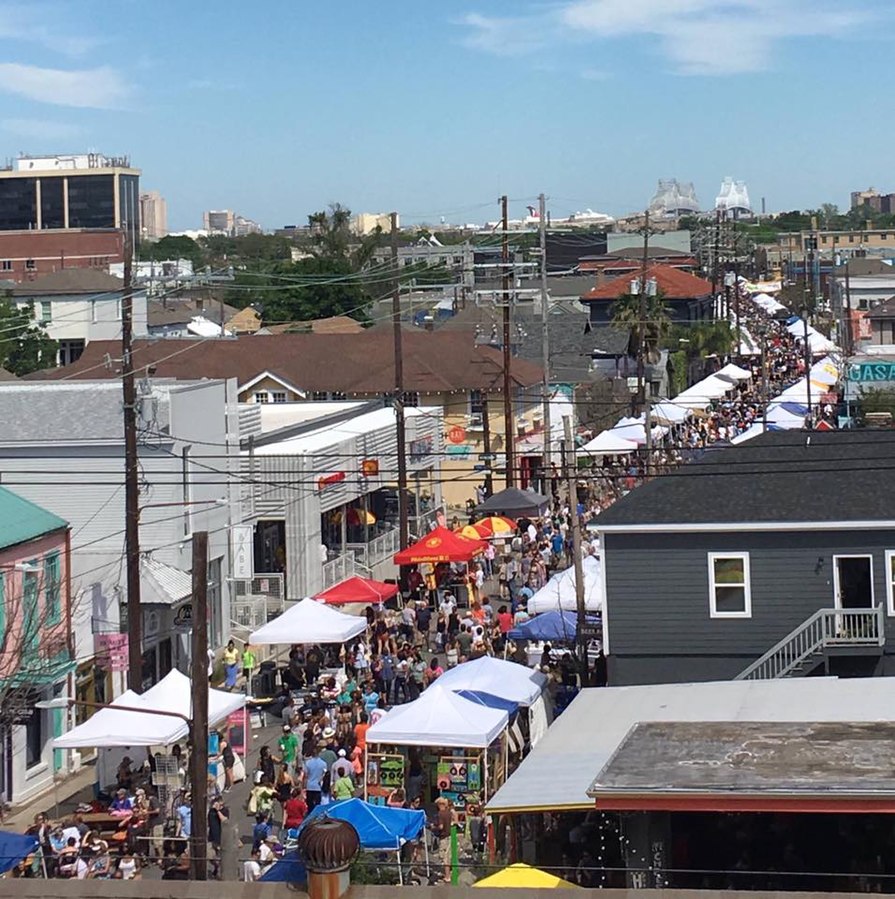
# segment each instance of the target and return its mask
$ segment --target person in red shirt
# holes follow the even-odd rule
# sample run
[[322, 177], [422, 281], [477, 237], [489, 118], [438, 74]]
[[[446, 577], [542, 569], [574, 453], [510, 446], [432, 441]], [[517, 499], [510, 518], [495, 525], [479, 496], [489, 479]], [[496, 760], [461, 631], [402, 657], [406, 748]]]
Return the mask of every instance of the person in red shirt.
[[284, 804], [283, 808], [284, 814], [283, 829], [286, 831], [299, 828], [308, 812], [307, 804], [303, 798], [301, 789], [297, 787], [292, 790], [290, 798]]
[[507, 605], [501, 605], [498, 611], [497, 620], [501, 635], [505, 636], [511, 629], [513, 625], [513, 617], [508, 610]]
[[359, 715], [359, 723], [355, 725], [354, 729], [355, 741], [355, 745], [363, 752], [366, 747], [366, 733], [370, 726], [369, 721], [369, 717], [366, 710]]

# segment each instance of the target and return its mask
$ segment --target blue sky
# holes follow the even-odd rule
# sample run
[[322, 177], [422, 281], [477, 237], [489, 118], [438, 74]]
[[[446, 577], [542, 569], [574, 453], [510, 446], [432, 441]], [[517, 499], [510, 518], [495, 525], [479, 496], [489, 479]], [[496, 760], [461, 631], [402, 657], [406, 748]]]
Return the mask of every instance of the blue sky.
[[0, 156], [92, 150], [129, 156], [143, 171], [143, 188], [158, 188], [168, 199], [171, 228], [198, 228], [205, 208], [232, 208], [269, 228], [305, 221], [307, 214], [337, 200], [357, 211], [399, 210], [405, 220], [482, 221], [496, 217], [498, 194], [512, 197], [511, 215], [523, 215], [525, 203], [543, 190], [555, 216], [586, 207], [619, 215], [645, 207], [660, 176], [695, 182], [702, 205], [709, 207], [724, 175], [746, 180], [755, 205], [764, 195], [770, 210], [848, 203], [848, 191], [871, 185], [895, 192], [891, 150], [895, 134], [887, 103], [895, 81], [890, 65], [895, 6], [892, 0], [456, 0], [339, 0], [335, 2], [203, 0], [31, 0], [0, 2]]

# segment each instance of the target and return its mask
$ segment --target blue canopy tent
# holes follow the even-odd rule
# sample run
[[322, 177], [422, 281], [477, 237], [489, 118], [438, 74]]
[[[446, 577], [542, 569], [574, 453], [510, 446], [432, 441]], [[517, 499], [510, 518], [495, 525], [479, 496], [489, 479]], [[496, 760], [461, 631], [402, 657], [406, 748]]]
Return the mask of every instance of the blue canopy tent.
[[[517, 640], [548, 641], [554, 642], [574, 641], [577, 630], [577, 612], [555, 610], [542, 613], [515, 627], [508, 632], [509, 639]], [[586, 620], [587, 624], [597, 624], [600, 620], [599, 616], [587, 616]]]
[[[325, 806], [318, 806], [305, 818], [299, 833], [311, 822], [318, 818], [325, 817], [345, 821], [353, 826], [358, 835], [362, 849], [372, 851], [398, 851], [405, 842], [416, 840], [426, 827], [426, 816], [424, 810], [414, 810], [374, 805], [358, 798], [354, 798], [331, 803]], [[262, 881], [289, 882], [299, 883], [304, 881], [294, 878], [300, 873], [298, 867], [304, 868], [296, 853], [290, 853], [271, 867], [262, 877]], [[404, 878], [399, 863], [399, 878]], [[288, 869], [277, 872], [282, 865]], [[428, 868], [428, 852], [425, 860]]]
[[0, 831], [0, 874], [9, 871], [25, 858], [36, 851], [39, 845], [39, 841], [35, 836], [3, 831]]
[[294, 884], [307, 884], [307, 872], [303, 862], [299, 856], [298, 850], [292, 850], [274, 863], [261, 875], [260, 882], [282, 882]]

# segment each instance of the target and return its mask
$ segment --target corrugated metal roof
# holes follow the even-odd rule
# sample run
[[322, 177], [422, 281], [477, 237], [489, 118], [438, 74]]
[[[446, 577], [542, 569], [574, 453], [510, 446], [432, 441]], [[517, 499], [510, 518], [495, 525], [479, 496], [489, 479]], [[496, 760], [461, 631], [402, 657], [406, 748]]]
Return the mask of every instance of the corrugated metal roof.
[[527, 809], [565, 810], [594, 807], [594, 801], [586, 795], [591, 784], [635, 724], [643, 722], [866, 722], [895, 720], [895, 699], [890, 678], [866, 678], [844, 679], [816, 677], [760, 681], [739, 681], [596, 688], [583, 690], [555, 722], [541, 741], [488, 803], [488, 811], [521, 811]]
[[20, 544], [52, 532], [69, 527], [66, 521], [38, 505], [29, 501], [7, 489], [0, 487], [0, 549]]
[[141, 581], [144, 588], [142, 598], [142, 602], [172, 605], [189, 597], [192, 592], [192, 574], [157, 560], [148, 557], [141, 560]]

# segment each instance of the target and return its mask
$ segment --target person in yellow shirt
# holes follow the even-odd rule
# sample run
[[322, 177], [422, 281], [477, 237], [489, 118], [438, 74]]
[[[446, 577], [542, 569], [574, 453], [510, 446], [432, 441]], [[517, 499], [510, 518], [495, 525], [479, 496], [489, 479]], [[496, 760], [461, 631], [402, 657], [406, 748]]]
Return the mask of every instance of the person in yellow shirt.
[[227, 689], [232, 689], [236, 687], [238, 672], [239, 654], [232, 639], [230, 639], [222, 655], [222, 659], [225, 670], [225, 680], [224, 687]]

